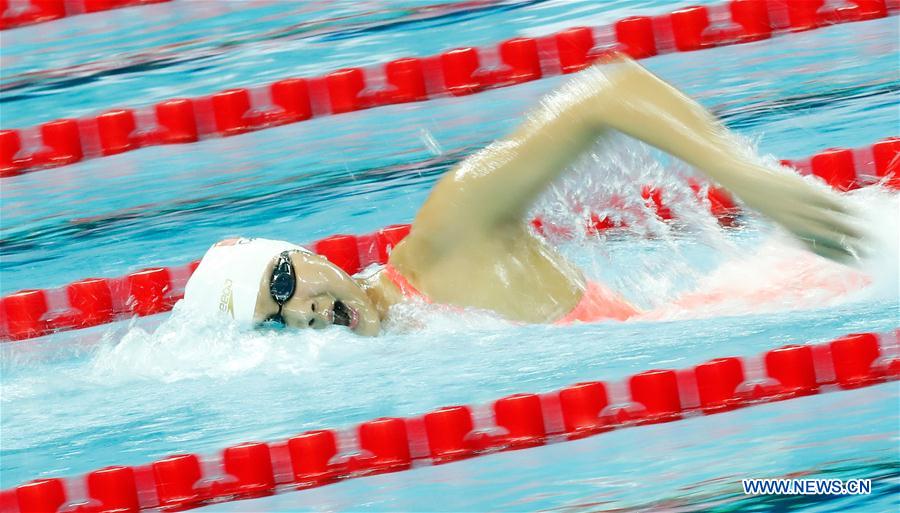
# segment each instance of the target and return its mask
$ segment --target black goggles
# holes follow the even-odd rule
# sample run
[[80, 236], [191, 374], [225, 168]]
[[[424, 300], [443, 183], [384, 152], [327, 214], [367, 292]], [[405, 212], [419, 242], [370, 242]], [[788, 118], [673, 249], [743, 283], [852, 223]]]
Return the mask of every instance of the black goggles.
[[280, 254], [272, 272], [270, 279], [269, 289], [272, 299], [278, 304], [279, 308], [278, 313], [270, 318], [270, 320], [284, 324], [282, 316], [282, 310], [284, 305], [294, 294], [296, 286], [295, 271], [290, 257], [291, 251], [285, 251]]

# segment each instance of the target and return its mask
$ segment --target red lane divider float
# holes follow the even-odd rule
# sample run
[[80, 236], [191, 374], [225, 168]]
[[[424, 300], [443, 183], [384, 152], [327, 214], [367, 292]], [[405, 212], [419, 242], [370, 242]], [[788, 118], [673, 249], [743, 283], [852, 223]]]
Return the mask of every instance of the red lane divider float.
[[230, 89], [204, 97], [168, 99], [151, 107], [110, 109], [98, 115], [77, 119], [60, 119], [25, 129], [0, 130], [0, 177], [17, 175], [31, 169], [59, 166], [154, 145], [189, 143], [212, 137], [230, 136], [326, 115], [338, 114], [398, 103], [421, 101], [449, 95], [461, 96], [556, 75], [577, 72], [611, 50], [622, 51], [637, 59], [677, 51], [690, 51], [765, 39], [782, 32], [808, 30], [833, 24], [885, 17], [899, 10], [898, 0], [852, 0], [838, 7], [824, 0], [733, 0], [724, 5], [686, 7], [665, 15], [628, 17], [608, 26], [572, 28], [540, 38], [518, 37], [489, 48], [459, 47], [436, 56], [398, 59], [379, 66], [340, 69], [321, 77], [283, 79], [268, 85]]
[[472, 406], [458, 405], [439, 408], [421, 416], [406, 418], [379, 418], [349, 428], [312, 430], [275, 443], [245, 442], [223, 449], [218, 455], [176, 454], [143, 466], [110, 466], [79, 477], [38, 479], [0, 492], [0, 513], [56, 512], [63, 511], [132, 513], [156, 508], [189, 509], [211, 503], [257, 497], [324, 485], [344, 479], [446, 463], [487, 454], [573, 440], [620, 428], [674, 421], [695, 416], [716, 414], [752, 405], [877, 384], [900, 378], [900, 356], [897, 344], [900, 329], [888, 334], [851, 334], [820, 345], [788, 345], [754, 357], [717, 358], [684, 370], [658, 369], [644, 371], [616, 382], [588, 381], [543, 394], [525, 393], [510, 395], [487, 404]]
[[816, 175], [837, 190], [847, 191], [880, 182], [893, 189], [900, 189], [900, 137], [888, 137], [877, 142], [871, 146], [853, 149], [845, 148], [831, 148], [805, 159], [793, 161], [789, 160], [782, 160], [782, 164], [796, 169], [802, 174]]
[[140, 5], [167, 2], [171, 0], [0, 0], [0, 30], [4, 30], [78, 15]]
[[[143, 316], [169, 311], [177, 300], [182, 297], [185, 284], [199, 262], [195, 261], [186, 265], [163, 268], [144, 269], [119, 278], [88, 278], [59, 288], [24, 290], [0, 298], [0, 340], [19, 340], [41, 336], [56, 332], [104, 324], [136, 315]], [[801, 173], [814, 174], [837, 188], [855, 188], [879, 182], [900, 190], [900, 138], [890, 137], [867, 147], [852, 149], [829, 149], [806, 159], [782, 162], [797, 168]], [[373, 263], [386, 263], [390, 250], [407, 235], [411, 226], [402, 224], [387, 227], [372, 234], [359, 236], [339, 234], [324, 238], [311, 244], [311, 248], [351, 274]], [[736, 205], [726, 191], [692, 182], [692, 187], [723, 225], [731, 224], [737, 213]], [[661, 189], [649, 186], [642, 189], [643, 197], [652, 211], [663, 220], [672, 219], [672, 213], [663, 201]], [[624, 226], [606, 217], [590, 214], [585, 227], [589, 235]], [[566, 229], [548, 224], [539, 218], [532, 221], [532, 226], [541, 234], [567, 235]]]

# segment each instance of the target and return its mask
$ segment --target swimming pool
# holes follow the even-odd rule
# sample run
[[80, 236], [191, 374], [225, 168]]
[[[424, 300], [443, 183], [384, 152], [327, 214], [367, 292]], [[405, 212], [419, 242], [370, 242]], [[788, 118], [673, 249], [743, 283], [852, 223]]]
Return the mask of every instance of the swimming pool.
[[[345, 425], [383, 415], [417, 414], [444, 404], [480, 402], [513, 392], [546, 390], [585, 379], [614, 378], [656, 366], [685, 366], [728, 354], [752, 354], [784, 343], [826, 340], [847, 332], [890, 330], [897, 326], [897, 293], [802, 310], [637, 323], [584, 325], [567, 328], [509, 326], [489, 316], [405, 312], [420, 329], [399, 325], [377, 341], [356, 339], [343, 332], [237, 334], [183, 320], [146, 319], [2, 346], [2, 489], [42, 475], [70, 475], [110, 464], [140, 464], [175, 451], [210, 452], [235, 442], [283, 437], [312, 428]], [[197, 257], [211, 242], [236, 233], [306, 241], [337, 232], [359, 233], [410, 219], [434, 180], [458, 159], [509, 129], [528, 106], [561, 80], [552, 78], [498, 91], [337, 116], [194, 145], [157, 147], [3, 180], [2, 294], [27, 287], [53, 286], [90, 275], [117, 275], [136, 266], [179, 264]], [[635, 429], [568, 444], [349, 482], [321, 489], [209, 508], [247, 511], [297, 508], [394, 510], [767, 508], [770, 503], [743, 503], [735, 490], [735, 479], [803, 474], [874, 478], [876, 494], [858, 498], [777, 503], [772, 507], [874, 511], [895, 508], [897, 384], [800, 400], [673, 424]], [[632, 13], [663, 11], [662, 2], [630, 2], [611, 6], [566, 2], [508, 2], [414, 23], [396, 4], [367, 3], [369, 16], [348, 21], [338, 17], [359, 7], [351, 2], [332, 8], [286, 9], [273, 2], [227, 12], [174, 14], [170, 5], [149, 6], [141, 18], [116, 11], [46, 25], [50, 33], [34, 27], [4, 34], [4, 68], [14, 75], [93, 62], [106, 63], [87, 80], [67, 82], [48, 77], [3, 93], [3, 123], [34, 124], [55, 117], [94, 111], [108, 103], [129, 104], [282, 76], [294, 69], [319, 73], [345, 64], [497, 40], [517, 33], [542, 34], [564, 26], [613, 20]], [[648, 67], [700, 99], [736, 129], [758, 141], [761, 150], [786, 158], [805, 156], [829, 146], [859, 146], [894, 133], [897, 126], [896, 22], [886, 19], [829, 28], [765, 42], [645, 60]], [[604, 276], [638, 302], [649, 305], [693, 285], [715, 264], [733, 260], [771, 233], [754, 221], [744, 230], [695, 229], [685, 233], [654, 225], [646, 227], [658, 238], [615, 237], [565, 248], [590, 274]], [[597, 189], [601, 194], [629, 179], [667, 179], [659, 168], [635, 168], [618, 154], [584, 165], [560, 190]], [[203, 49], [224, 38], [243, 42], [180, 61], [168, 62], [160, 47], [178, 40]], [[116, 70], [115, 57], [122, 51], [161, 53], [160, 65]], [[324, 20], [332, 30], [273, 37], [275, 28]], [[599, 174], [612, 161], [614, 181]], [[627, 151], [643, 155], [642, 147], [625, 141]], [[176, 18], [188, 21], [169, 31]]]

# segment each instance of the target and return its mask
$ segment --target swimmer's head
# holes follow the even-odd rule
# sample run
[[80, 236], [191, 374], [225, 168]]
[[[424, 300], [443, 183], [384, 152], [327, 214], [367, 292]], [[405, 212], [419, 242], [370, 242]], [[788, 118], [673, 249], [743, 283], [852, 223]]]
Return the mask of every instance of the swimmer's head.
[[277, 321], [291, 327], [323, 328], [333, 324], [345, 325], [355, 332], [364, 335], [376, 335], [380, 327], [380, 320], [376, 308], [361, 287], [348, 275], [323, 257], [313, 254], [304, 248], [287, 242], [262, 239], [229, 239], [213, 246], [206, 254], [186, 286], [184, 303], [186, 308], [203, 315], [224, 315], [245, 326], [256, 326], [267, 321]]

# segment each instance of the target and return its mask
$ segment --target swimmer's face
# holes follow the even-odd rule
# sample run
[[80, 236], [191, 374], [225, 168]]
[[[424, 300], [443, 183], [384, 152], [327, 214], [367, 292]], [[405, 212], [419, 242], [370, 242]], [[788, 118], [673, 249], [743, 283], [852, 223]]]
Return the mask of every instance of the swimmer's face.
[[[377, 335], [380, 329], [380, 319], [376, 308], [363, 290], [350, 276], [321, 256], [299, 252], [291, 252], [289, 257], [294, 270], [295, 284], [293, 295], [282, 305], [281, 316], [284, 323], [288, 327], [321, 329], [334, 324], [347, 326], [357, 334], [369, 336]], [[258, 293], [254, 320], [259, 323], [271, 319], [278, 314], [279, 306], [269, 290], [272, 272], [279, 260], [276, 256], [268, 265], [261, 281]]]

